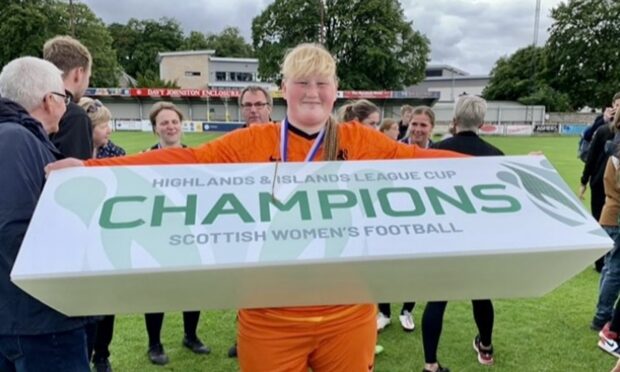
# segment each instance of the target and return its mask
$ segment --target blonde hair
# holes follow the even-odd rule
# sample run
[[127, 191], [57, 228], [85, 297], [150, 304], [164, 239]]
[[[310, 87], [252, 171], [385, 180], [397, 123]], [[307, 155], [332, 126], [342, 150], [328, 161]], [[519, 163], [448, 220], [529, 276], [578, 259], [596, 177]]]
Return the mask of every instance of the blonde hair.
[[402, 106], [401, 105], [400, 112], [401, 118], [405, 113], [412, 112], [414, 108], [411, 106], [406, 104]]
[[63, 78], [73, 69], [81, 67], [86, 70], [90, 70], [92, 65], [92, 56], [86, 47], [79, 41], [69, 36], [57, 36], [45, 42], [43, 49], [43, 53], [44, 59], [51, 62], [63, 71]]
[[284, 58], [281, 69], [282, 76], [284, 80], [291, 78], [304, 77], [315, 75], [326, 77], [330, 77], [337, 81], [336, 70], [336, 62], [332, 55], [327, 51], [323, 45], [315, 43], [302, 43], [287, 52]]
[[399, 123], [395, 120], [391, 118], [385, 118], [381, 123], [379, 127], [379, 131], [383, 133], [384, 132], [390, 129], [393, 125], [397, 124]]
[[[284, 58], [281, 68], [281, 73], [284, 81], [291, 78], [307, 77], [314, 75], [332, 78], [337, 85], [336, 66], [336, 62], [333, 56], [327, 51], [323, 45], [315, 43], [302, 43], [287, 52]], [[324, 160], [336, 160], [338, 155], [338, 133], [337, 122], [334, 118], [330, 116], [327, 121], [325, 129], [324, 152]]]
[[[425, 115], [430, 119], [431, 127], [434, 128], [435, 124], [435, 114], [433, 110], [428, 106], [423, 106], [425, 105], [421, 106], [417, 106], [413, 108], [412, 107], [411, 113], [412, 111], [412, 116], [415, 115]], [[411, 126], [408, 126], [404, 138], [406, 138], [410, 137], [412, 131]]]
[[415, 115], [425, 115], [429, 118], [431, 122], [431, 126], [434, 127], [435, 125], [435, 114], [433, 110], [428, 106], [418, 106], [414, 108], [412, 108], [412, 114]]
[[350, 121], [355, 120], [359, 121], [360, 123], [366, 119], [372, 114], [376, 112], [379, 112], [379, 108], [373, 103], [365, 99], [361, 99], [359, 100], [350, 102], [340, 108], [338, 116], [341, 122], [346, 122]]
[[112, 116], [110, 110], [106, 107], [98, 100], [86, 97], [82, 97], [78, 103], [79, 106], [83, 108], [86, 112], [91, 121], [92, 126], [94, 127], [100, 124], [107, 123], [111, 120]]
[[463, 95], [457, 100], [454, 111], [454, 120], [457, 127], [463, 130], [476, 130], [483, 124], [487, 109], [487, 101], [480, 97], [471, 95]]

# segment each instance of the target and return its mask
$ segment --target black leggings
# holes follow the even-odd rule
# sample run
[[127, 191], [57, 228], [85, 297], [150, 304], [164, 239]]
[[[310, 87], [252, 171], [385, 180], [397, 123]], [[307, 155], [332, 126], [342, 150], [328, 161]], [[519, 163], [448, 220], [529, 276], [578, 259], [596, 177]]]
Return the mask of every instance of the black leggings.
[[[164, 317], [164, 313], [147, 313], [145, 316], [146, 327], [149, 340], [149, 346], [153, 346], [161, 343], [161, 331]], [[191, 340], [197, 339], [197, 335], [196, 333], [200, 315], [200, 311], [188, 311], [183, 313], [183, 317], [185, 337]]]
[[[437, 363], [437, 351], [442, 329], [444, 313], [447, 305], [445, 300], [440, 302], [431, 302], [427, 303], [422, 319], [422, 333], [425, 362], [429, 364]], [[494, 310], [491, 300], [472, 300], [473, 315], [477, 326], [480, 337], [480, 342], [485, 346], [490, 346], [492, 343], [492, 335], [494, 320]]]
[[[379, 303], [378, 306], [379, 312], [380, 312], [384, 315], [389, 318], [391, 317], [391, 308], [390, 303]], [[413, 312], [416, 303], [414, 302], [404, 302], [401, 311], [401, 315], [404, 311]]]
[[110, 355], [109, 348], [112, 340], [115, 316], [113, 315], [106, 315], [98, 322], [95, 335], [93, 360], [95, 361], [109, 358]]

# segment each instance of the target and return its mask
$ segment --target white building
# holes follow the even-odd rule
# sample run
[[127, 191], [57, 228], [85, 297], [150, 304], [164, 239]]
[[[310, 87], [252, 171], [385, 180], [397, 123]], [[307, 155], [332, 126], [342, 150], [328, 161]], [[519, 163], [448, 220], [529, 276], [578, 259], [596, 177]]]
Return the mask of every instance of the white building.
[[160, 79], [168, 81], [175, 81], [180, 88], [187, 89], [241, 89], [248, 85], [260, 85], [271, 90], [277, 88], [272, 84], [261, 82], [258, 76], [258, 59], [252, 58], [237, 58], [215, 57], [215, 50], [201, 50], [197, 51], [186, 51], [166, 52], [158, 54], [158, 61], [160, 65]]
[[421, 94], [431, 92], [438, 92], [440, 95], [439, 102], [454, 102], [458, 96], [463, 94], [480, 95], [489, 82], [490, 77], [487, 75], [471, 75], [464, 71], [449, 65], [428, 65], [426, 69], [426, 78], [421, 82], [406, 89], [413, 93]]

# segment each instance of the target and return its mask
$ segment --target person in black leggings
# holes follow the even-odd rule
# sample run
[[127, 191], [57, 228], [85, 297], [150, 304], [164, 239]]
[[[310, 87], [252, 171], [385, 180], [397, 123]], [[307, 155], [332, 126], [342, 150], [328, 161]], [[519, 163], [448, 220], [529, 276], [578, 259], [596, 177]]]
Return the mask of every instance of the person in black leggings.
[[[486, 113], [486, 101], [480, 97], [466, 95], [460, 97], [456, 104], [452, 126], [454, 136], [432, 145], [432, 148], [451, 150], [474, 156], [503, 156], [503, 152], [480, 138], [476, 133], [478, 129], [484, 122], [484, 117]], [[425, 357], [425, 366], [424, 371], [433, 372], [437, 371], [448, 372], [449, 369], [441, 367], [437, 360], [437, 349], [442, 329], [443, 317], [447, 303], [447, 301], [428, 303], [423, 314], [422, 323], [422, 334]], [[472, 301], [474, 318], [478, 329], [478, 335], [474, 337], [473, 346], [481, 364], [490, 365], [494, 363], [492, 341], [492, 333], [494, 322], [494, 309], [491, 300], [480, 299]]]
[[[183, 114], [173, 103], [161, 101], [153, 105], [149, 114], [149, 118], [152, 125], [153, 131], [159, 139], [158, 143], [144, 151], [149, 151], [164, 148], [176, 148], [187, 147], [181, 142], [182, 132], [182, 126]], [[168, 363], [168, 357], [164, 351], [160, 336], [164, 317], [163, 313], [144, 314], [149, 341], [148, 356], [151, 362], [158, 365], [163, 365]], [[201, 342], [196, 333], [198, 323], [200, 315], [200, 311], [187, 311], [183, 312], [184, 328], [185, 334], [183, 340], [183, 345], [195, 353], [200, 354], [206, 354], [210, 353], [210, 349]]]
[[[161, 341], [161, 331], [164, 317], [164, 313], [148, 313], [144, 315], [149, 342], [148, 355], [151, 362], [155, 364], [162, 365], [167, 364], [169, 359], [164, 350]], [[183, 313], [184, 332], [183, 345], [188, 348], [193, 352], [199, 354], [206, 354], [210, 353], [210, 349], [201, 342], [196, 333], [200, 315], [200, 311], [188, 311]]]

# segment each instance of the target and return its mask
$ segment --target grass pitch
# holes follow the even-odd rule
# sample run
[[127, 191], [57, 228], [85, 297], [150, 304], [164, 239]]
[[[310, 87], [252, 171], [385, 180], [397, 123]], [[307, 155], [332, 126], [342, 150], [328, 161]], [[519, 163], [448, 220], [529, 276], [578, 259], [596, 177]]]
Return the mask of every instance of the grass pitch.
[[[494, 334], [495, 364], [492, 368], [479, 365], [471, 345], [476, 329], [472, 316], [470, 301], [450, 302], [447, 309], [438, 355], [440, 362], [454, 371], [487, 371], [491, 368], [496, 371], [609, 371], [615, 363], [615, 359], [597, 348], [598, 335], [589, 329], [597, 297], [599, 275], [590, 267], [543, 298], [494, 301], [496, 313]], [[166, 315], [162, 332], [162, 340], [171, 362], [162, 368], [151, 365], [146, 356], [147, 338], [142, 315], [122, 315], [117, 318], [110, 360], [115, 371], [237, 371], [237, 361], [225, 356], [235, 337], [235, 310], [202, 312], [198, 332], [203, 341], [213, 349], [209, 356], [196, 356], [181, 346], [183, 332], [181, 313], [170, 313]], [[573, 190], [577, 192], [583, 164], [576, 156], [577, 137], [486, 137], [489, 141], [510, 155], [525, 154], [531, 151], [542, 150]], [[401, 304], [393, 304], [393, 324], [380, 334], [378, 342], [386, 348], [377, 358], [375, 370], [379, 372], [406, 371], [420, 371], [424, 364], [421, 339], [420, 321], [424, 303], [418, 305], [414, 312], [417, 328], [412, 334], [401, 331], [397, 316]], [[111, 139], [131, 153], [146, 149], [157, 141], [152, 133], [129, 133], [115, 132]], [[186, 134], [184, 143], [193, 146], [210, 141], [215, 134]]]

